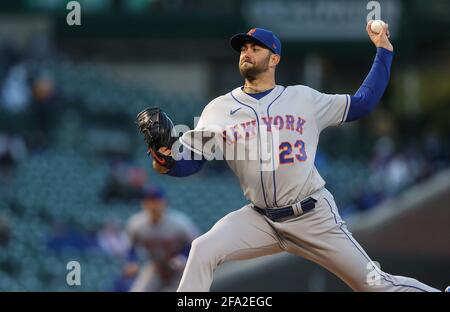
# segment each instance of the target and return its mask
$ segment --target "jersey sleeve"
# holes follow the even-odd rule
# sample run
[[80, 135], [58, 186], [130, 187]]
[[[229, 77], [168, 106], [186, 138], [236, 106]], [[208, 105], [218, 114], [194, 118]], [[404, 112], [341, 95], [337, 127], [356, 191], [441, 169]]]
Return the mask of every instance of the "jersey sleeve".
[[311, 101], [318, 126], [320, 131], [330, 126], [336, 126], [340, 125], [345, 122], [348, 112], [350, 104], [350, 96], [342, 94], [325, 94], [318, 91], [310, 88], [311, 92]]
[[213, 103], [215, 101], [211, 101], [205, 108], [202, 113], [194, 130], [187, 131], [181, 136], [179, 140], [182, 145], [199, 156], [203, 157], [207, 159], [213, 159], [215, 152], [214, 147], [216, 147], [218, 138], [221, 137], [221, 132], [219, 127], [213, 118], [216, 118], [212, 111]]
[[137, 233], [139, 225], [139, 214], [136, 214], [131, 217], [126, 224], [125, 229], [125, 233], [127, 234], [130, 244], [133, 245], [136, 243]]
[[213, 122], [213, 110], [214, 100], [213, 100], [204, 108], [198, 121], [197, 124], [194, 129], [195, 130], [199, 131], [204, 130], [210, 128]]

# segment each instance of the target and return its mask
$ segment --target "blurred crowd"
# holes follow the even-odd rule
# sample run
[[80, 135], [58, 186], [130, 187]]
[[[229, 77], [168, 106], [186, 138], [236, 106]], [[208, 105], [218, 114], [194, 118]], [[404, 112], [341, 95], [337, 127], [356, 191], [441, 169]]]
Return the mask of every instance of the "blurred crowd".
[[[130, 14], [141, 14], [151, 12], [177, 12], [181, 11], [185, 12], [194, 10], [198, 12], [199, 10], [211, 12], [218, 11], [237, 11], [240, 7], [241, 0], [218, 0], [214, 1], [202, 0], [107, 0], [85, 1], [79, 0], [85, 10], [90, 13], [107, 12], [124, 12]], [[59, 1], [37, 1], [33, 2], [28, 2], [28, 6], [34, 9], [39, 9], [52, 11], [60, 9]]]
[[0, 164], [3, 182], [11, 177], [7, 170], [25, 158], [27, 154], [41, 149], [47, 145], [51, 128], [55, 121], [54, 117], [57, 113], [59, 104], [55, 82], [52, 76], [44, 71], [31, 71], [26, 62], [59, 57], [47, 38], [43, 36], [35, 36], [22, 48], [16, 41], [9, 39], [0, 39]]
[[[356, 184], [354, 189], [349, 191], [352, 193], [351, 200], [343, 203], [342, 208], [344, 214], [348, 214], [365, 211], [375, 206], [388, 198], [393, 197], [412, 186], [426, 180], [435, 174], [449, 167], [450, 163], [450, 158], [448, 147], [443, 144], [443, 140], [437, 134], [429, 132], [423, 135], [421, 139], [402, 146], [396, 143], [394, 139], [388, 136], [379, 137], [374, 145], [370, 157], [367, 162], [366, 180], [359, 184]], [[333, 188], [333, 184], [329, 187]]]

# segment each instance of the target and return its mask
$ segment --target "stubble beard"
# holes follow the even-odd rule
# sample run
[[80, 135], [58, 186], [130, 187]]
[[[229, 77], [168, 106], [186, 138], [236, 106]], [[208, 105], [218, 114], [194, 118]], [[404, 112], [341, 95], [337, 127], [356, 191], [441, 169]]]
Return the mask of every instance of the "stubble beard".
[[257, 65], [253, 64], [253, 66], [249, 67], [242, 68], [240, 64], [239, 69], [240, 73], [243, 78], [250, 81], [256, 80], [259, 75], [269, 70], [269, 66], [270, 54], [261, 64]]

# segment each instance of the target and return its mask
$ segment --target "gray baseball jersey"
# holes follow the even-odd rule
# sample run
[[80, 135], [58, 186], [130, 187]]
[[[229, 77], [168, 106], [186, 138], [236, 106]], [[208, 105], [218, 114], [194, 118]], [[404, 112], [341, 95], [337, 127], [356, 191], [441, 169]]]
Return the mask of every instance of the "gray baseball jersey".
[[[249, 204], [225, 216], [214, 225], [211, 230], [194, 240], [186, 267], [177, 291], [208, 291], [211, 285], [215, 268], [225, 261], [249, 259], [285, 251], [302, 256], [321, 265], [347, 283], [352, 289], [362, 291], [438, 291], [414, 279], [388, 274], [377, 268], [363, 249], [354, 239], [340, 216], [332, 194], [323, 187], [325, 183], [315, 168], [314, 161], [320, 133], [325, 127], [341, 125], [346, 119], [350, 103], [349, 95], [326, 95], [304, 86], [287, 87], [277, 86], [259, 101], [246, 94], [239, 88], [214, 100], [205, 108], [195, 129], [184, 134], [180, 140], [183, 145], [207, 157], [217, 156], [217, 150], [212, 147], [219, 146], [229, 165], [238, 177], [246, 197], [256, 206], [272, 208], [291, 205], [309, 196], [316, 198], [315, 209], [285, 221], [275, 222], [258, 212]], [[213, 140], [199, 135], [205, 132], [214, 132]], [[211, 147], [210, 141], [216, 143]], [[377, 278], [372, 279], [373, 272]]]
[[148, 214], [143, 211], [132, 216], [128, 222], [127, 229], [128, 234], [133, 246], [142, 247], [148, 254], [150, 261], [144, 264], [140, 270], [138, 275], [130, 289], [132, 292], [155, 291], [174, 291], [181, 277], [181, 274], [185, 264], [185, 257], [178, 256], [183, 250], [194, 238], [198, 236], [198, 230], [187, 216], [175, 211], [168, 211], [159, 223], [155, 224], [150, 223]]
[[[213, 132], [223, 140], [221, 151], [230, 167], [238, 177], [245, 196], [255, 205], [261, 207], [281, 207], [291, 205], [323, 188], [325, 184], [314, 165], [314, 161], [320, 133], [325, 127], [341, 125], [345, 120], [350, 103], [350, 95], [330, 95], [321, 93], [309, 87], [300, 85], [285, 87], [277, 85], [269, 94], [258, 100], [243, 92], [240, 87], [211, 101], [205, 108], [194, 130], [185, 133], [180, 140], [183, 145], [198, 153], [200, 144], [206, 145], [198, 134], [207, 131]], [[244, 152], [245, 159], [237, 157], [236, 151]], [[208, 150], [203, 147], [202, 153], [208, 157]], [[227, 153], [231, 148], [233, 153]]]
[[[217, 222], [207, 233], [194, 240], [186, 266], [177, 291], [208, 291], [211, 285], [215, 268], [225, 261], [249, 259], [286, 251], [316, 262], [335, 274], [354, 290], [365, 291], [438, 291], [412, 278], [388, 274], [377, 268], [361, 246], [357, 243], [341, 218], [332, 195], [324, 187], [325, 183], [315, 168], [314, 163], [320, 132], [327, 127], [341, 125], [346, 119], [350, 103], [349, 95], [327, 95], [304, 86], [277, 87], [259, 101], [246, 94], [239, 88], [213, 100], [204, 110], [195, 129], [184, 134], [180, 140], [183, 145], [207, 157], [218, 154], [208, 144], [211, 140], [198, 135], [204, 132], [214, 132], [215, 146], [223, 146], [220, 150], [235, 173], [247, 198], [256, 206], [271, 208], [291, 205], [309, 196], [316, 197], [315, 208], [309, 212], [283, 222], [275, 222], [257, 212], [250, 204], [230, 213]], [[234, 157], [244, 150], [244, 158]]]
[[173, 256], [181, 252], [183, 247], [190, 243], [194, 238], [198, 236], [198, 230], [190, 220], [184, 215], [179, 212], [173, 211], [166, 212], [161, 221], [157, 224], [151, 224], [148, 215], [145, 211], [141, 211], [130, 218], [127, 225], [127, 233], [133, 246], [143, 247], [151, 258], [158, 260], [168, 259]]

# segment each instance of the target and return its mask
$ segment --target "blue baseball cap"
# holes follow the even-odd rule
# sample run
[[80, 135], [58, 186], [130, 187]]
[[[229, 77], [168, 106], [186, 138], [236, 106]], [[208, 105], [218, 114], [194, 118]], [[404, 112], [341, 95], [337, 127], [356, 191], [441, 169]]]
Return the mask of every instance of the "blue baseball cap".
[[273, 52], [273, 53], [281, 55], [281, 43], [277, 36], [271, 31], [261, 28], [252, 28], [246, 33], [240, 33], [233, 36], [230, 40], [230, 44], [233, 49], [240, 52], [243, 44], [247, 42], [255, 42], [267, 48]]
[[149, 185], [145, 185], [142, 189], [142, 195], [143, 199], [164, 199], [165, 197], [165, 193], [163, 189], [161, 187], [157, 186]]

